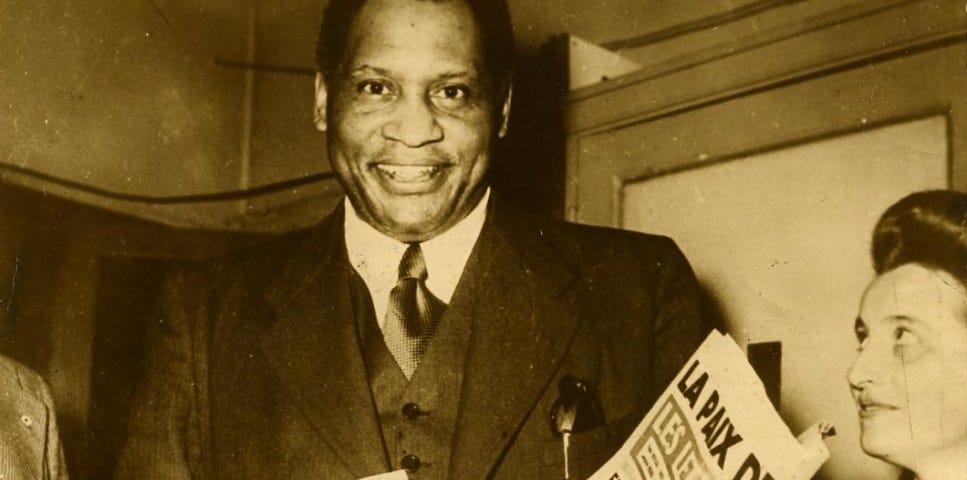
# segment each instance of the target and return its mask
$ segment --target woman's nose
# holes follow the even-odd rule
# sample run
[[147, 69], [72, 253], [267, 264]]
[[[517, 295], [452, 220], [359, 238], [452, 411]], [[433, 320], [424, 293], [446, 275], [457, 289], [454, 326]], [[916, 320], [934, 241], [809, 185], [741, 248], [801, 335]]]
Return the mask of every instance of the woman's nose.
[[411, 148], [416, 148], [443, 140], [443, 130], [438, 122], [432, 107], [427, 100], [416, 96], [408, 97], [404, 97], [395, 110], [394, 115], [383, 125], [382, 132], [384, 138], [402, 143]]
[[855, 389], [861, 388], [864, 384], [874, 382], [879, 379], [880, 376], [887, 360], [878, 355], [875, 349], [869, 347], [860, 351], [853, 364], [850, 368], [847, 374], [847, 378], [851, 387]]

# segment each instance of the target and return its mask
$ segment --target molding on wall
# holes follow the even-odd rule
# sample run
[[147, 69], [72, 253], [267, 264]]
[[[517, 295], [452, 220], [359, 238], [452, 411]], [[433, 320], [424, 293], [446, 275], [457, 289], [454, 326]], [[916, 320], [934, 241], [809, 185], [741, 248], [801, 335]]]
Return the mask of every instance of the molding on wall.
[[[343, 193], [334, 173], [328, 172], [242, 190], [175, 196], [155, 196], [131, 194], [98, 188], [79, 182], [0, 163], [0, 190], [6, 184], [19, 187], [113, 212], [136, 217], [177, 228], [258, 233], [274, 233], [310, 225], [324, 215]], [[306, 205], [321, 205], [327, 207], [320, 212], [308, 210]]]
[[682, 172], [715, 166], [787, 149], [791, 149], [813, 143], [836, 139], [841, 137], [886, 127], [933, 118], [943, 118], [948, 132], [947, 157], [947, 188], [952, 188], [953, 184], [954, 156], [950, 140], [951, 120], [949, 112], [939, 110], [935, 111], [929, 110], [873, 122], [869, 122], [844, 126], [838, 125], [827, 131], [811, 135], [782, 140], [776, 143], [733, 152], [692, 163], [680, 165], [671, 168], [656, 170], [647, 168], [623, 170], [612, 176], [611, 226], [623, 228], [625, 197], [625, 188], [636, 183]]
[[861, 8], [855, 5], [799, 22], [796, 35], [773, 39], [747, 51], [734, 52], [685, 69], [666, 71], [644, 70], [574, 92], [569, 96], [566, 115], [567, 152], [566, 218], [577, 222], [618, 226], [620, 195], [625, 182], [707, 163], [907, 119], [933, 115], [947, 115], [950, 133], [950, 187], [963, 189], [967, 182], [967, 140], [961, 139], [967, 120], [962, 115], [967, 104], [963, 95], [967, 41], [967, 18], [961, 7], [952, 1], [873, 0]]
[[716, 15], [707, 17], [629, 38], [602, 43], [601, 46], [610, 50], [631, 49], [657, 43], [699, 31], [738, 21], [771, 10], [807, 0], [760, 0], [745, 5], [741, 5], [729, 11]]
[[952, 45], [811, 79], [734, 97], [725, 102], [710, 104], [669, 115], [624, 124], [614, 127], [569, 135], [566, 204], [567, 219], [578, 222], [612, 226], [619, 226], [621, 194], [625, 183], [835, 136], [912, 119], [941, 115], [948, 119], [950, 167], [950, 187], [963, 189], [967, 183], [967, 141], [962, 133], [967, 126], [967, 97], [954, 95], [962, 90], [967, 74], [955, 59], [964, 58], [967, 43]]
[[681, 58], [572, 92], [568, 95], [566, 129], [570, 135], [593, 130], [603, 130], [696, 108], [754, 92], [816, 77], [898, 56], [960, 42], [967, 42], [967, 18], [954, 2], [945, 1], [939, 6], [935, 2], [920, 0], [875, 0], [847, 6], [837, 10], [805, 19], [791, 19], [787, 25], [733, 41], [688, 57]]

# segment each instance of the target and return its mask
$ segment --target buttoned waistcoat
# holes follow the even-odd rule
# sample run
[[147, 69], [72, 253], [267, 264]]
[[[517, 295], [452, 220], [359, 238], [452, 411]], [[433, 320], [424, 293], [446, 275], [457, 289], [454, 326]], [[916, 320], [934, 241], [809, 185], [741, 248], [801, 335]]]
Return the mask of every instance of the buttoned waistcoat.
[[[130, 435], [119, 465], [118, 478], [157, 479], [216, 478], [356, 479], [391, 469], [364, 363], [352, 307], [349, 267], [343, 237], [341, 208], [319, 225], [224, 258], [179, 267], [167, 283], [146, 354], [148, 367], [131, 420]], [[664, 237], [572, 224], [519, 212], [494, 197], [483, 228], [453, 297], [475, 299], [465, 311], [470, 327], [448, 464], [448, 479], [562, 479], [562, 445], [549, 426], [549, 412], [558, 396], [557, 380], [568, 374], [590, 383], [605, 416], [602, 425], [572, 437], [570, 463], [574, 479], [590, 473], [612, 455], [711, 328], [701, 315], [696, 281], [687, 261], [672, 241]]]

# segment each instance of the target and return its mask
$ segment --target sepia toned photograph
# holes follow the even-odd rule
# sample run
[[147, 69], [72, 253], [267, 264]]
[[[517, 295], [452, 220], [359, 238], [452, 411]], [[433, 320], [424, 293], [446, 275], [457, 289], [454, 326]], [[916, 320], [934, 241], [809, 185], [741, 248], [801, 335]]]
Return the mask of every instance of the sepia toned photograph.
[[967, 480], [967, 3], [951, 0], [6, 0], [0, 3], [0, 480], [285, 479], [352, 480]]

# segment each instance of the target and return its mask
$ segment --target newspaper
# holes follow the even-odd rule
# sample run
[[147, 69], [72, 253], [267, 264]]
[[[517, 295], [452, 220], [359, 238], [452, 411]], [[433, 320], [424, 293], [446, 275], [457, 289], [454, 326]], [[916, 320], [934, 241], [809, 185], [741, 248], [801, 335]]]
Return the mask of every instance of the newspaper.
[[829, 456], [818, 424], [811, 427], [798, 439], [794, 437], [771, 404], [759, 379], [746, 360], [741, 350], [729, 336], [718, 332], [712, 332], [692, 356], [619, 451], [588, 480], [702, 480], [706, 479], [749, 480], [803, 480], [811, 478]]

